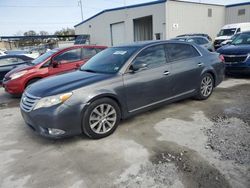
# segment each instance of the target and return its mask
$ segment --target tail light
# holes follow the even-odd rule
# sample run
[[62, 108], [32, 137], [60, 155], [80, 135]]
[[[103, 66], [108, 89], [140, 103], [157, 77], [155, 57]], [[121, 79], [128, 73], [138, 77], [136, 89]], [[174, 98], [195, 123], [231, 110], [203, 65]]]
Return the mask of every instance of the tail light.
[[225, 63], [225, 60], [223, 55], [219, 55], [219, 59], [220, 59], [222, 63]]

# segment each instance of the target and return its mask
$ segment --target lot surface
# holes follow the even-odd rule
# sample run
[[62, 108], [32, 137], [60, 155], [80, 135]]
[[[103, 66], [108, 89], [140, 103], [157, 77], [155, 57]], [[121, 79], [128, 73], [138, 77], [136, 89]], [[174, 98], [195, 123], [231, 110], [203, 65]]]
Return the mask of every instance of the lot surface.
[[82, 135], [73, 138], [55, 141], [42, 138], [33, 134], [23, 121], [18, 108], [19, 99], [13, 99], [0, 88], [0, 186], [1, 187], [30, 187], [34, 188], [53, 187], [95, 187], [147, 187], [194, 188], [198, 187], [207, 188], [222, 188], [226, 187], [245, 188], [250, 187], [250, 84], [250, 80], [246, 79], [226, 79], [216, 90], [207, 101], [197, 101], [188, 99], [147, 112], [130, 119], [123, 121], [114, 134], [105, 139], [97, 140], [91, 140]]

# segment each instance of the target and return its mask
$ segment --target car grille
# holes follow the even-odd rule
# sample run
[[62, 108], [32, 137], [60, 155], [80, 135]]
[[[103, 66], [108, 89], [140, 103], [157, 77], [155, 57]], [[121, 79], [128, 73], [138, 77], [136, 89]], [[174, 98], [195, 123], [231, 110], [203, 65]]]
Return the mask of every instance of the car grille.
[[34, 107], [36, 103], [40, 98], [41, 97], [36, 97], [27, 93], [26, 91], [22, 96], [20, 105], [21, 109], [25, 111], [26, 112], [30, 112]]
[[223, 55], [224, 58], [226, 63], [240, 63], [245, 61], [248, 55]]

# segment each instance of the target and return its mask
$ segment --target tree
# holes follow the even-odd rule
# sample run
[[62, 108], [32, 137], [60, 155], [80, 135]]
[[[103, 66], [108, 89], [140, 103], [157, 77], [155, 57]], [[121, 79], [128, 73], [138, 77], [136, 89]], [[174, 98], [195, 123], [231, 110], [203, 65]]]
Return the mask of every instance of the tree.
[[39, 35], [43, 36], [44, 35], [48, 35], [50, 34], [46, 31], [41, 31], [40, 30]]
[[33, 30], [29, 30], [31, 31], [24, 32], [24, 36], [36, 36], [38, 34]]
[[71, 28], [64, 28], [60, 30], [55, 32], [54, 34], [57, 35], [75, 35], [75, 30]]

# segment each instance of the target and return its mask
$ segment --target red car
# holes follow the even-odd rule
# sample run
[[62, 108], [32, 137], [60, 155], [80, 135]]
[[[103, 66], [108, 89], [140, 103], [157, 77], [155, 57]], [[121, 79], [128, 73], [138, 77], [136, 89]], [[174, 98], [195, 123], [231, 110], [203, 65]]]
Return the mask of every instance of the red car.
[[42, 78], [70, 71], [77, 69], [89, 59], [93, 56], [107, 47], [105, 46], [90, 46], [76, 45], [71, 47], [60, 49], [54, 49], [47, 52], [31, 62], [24, 65], [16, 68], [6, 74], [3, 80], [3, 86], [6, 92], [17, 96], [21, 95], [27, 86], [37, 81]]

